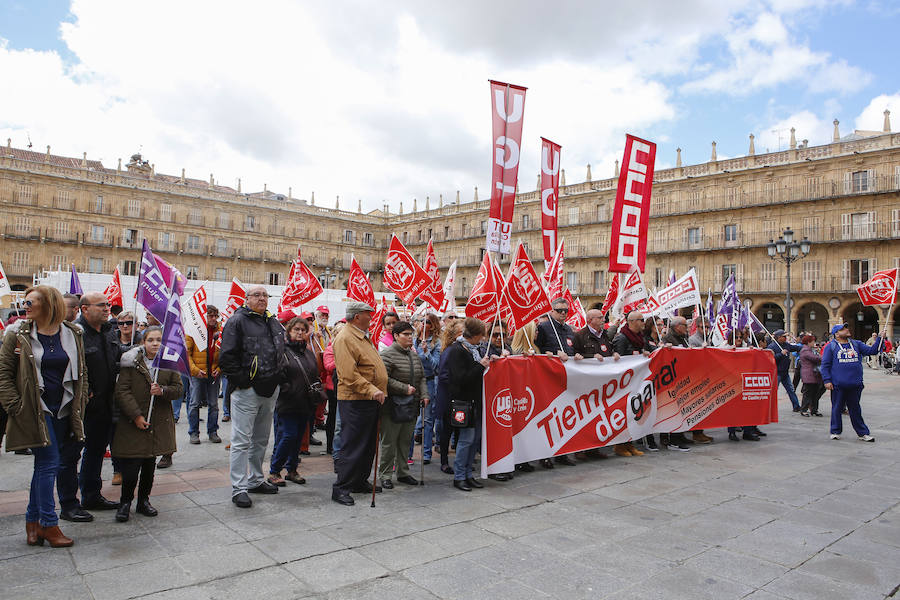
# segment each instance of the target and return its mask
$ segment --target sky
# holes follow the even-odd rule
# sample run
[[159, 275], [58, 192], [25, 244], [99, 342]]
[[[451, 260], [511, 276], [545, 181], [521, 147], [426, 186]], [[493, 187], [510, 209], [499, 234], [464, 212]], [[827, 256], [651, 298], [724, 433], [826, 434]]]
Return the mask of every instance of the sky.
[[855, 129], [882, 130], [884, 108], [892, 109], [895, 130], [900, 129], [900, 81], [896, 66], [900, 3], [892, 1], [808, 0], [650, 0], [640, 3], [515, 0], [436, 2], [338, 0], [330, 2], [203, 0], [136, 3], [111, 0], [0, 0], [0, 140], [56, 154], [100, 159], [108, 169], [138, 151], [162, 173], [209, 179], [250, 192], [269, 189], [308, 199], [314, 191], [317, 204], [355, 210], [359, 199], [365, 210], [425, 205], [425, 198], [470, 201], [477, 185], [480, 200], [489, 196], [492, 153], [489, 78], [527, 87], [519, 180], [520, 192], [536, 189], [542, 136], [561, 144], [567, 184], [584, 181], [589, 162], [594, 180], [611, 177], [628, 132], [658, 143], [657, 168], [674, 167], [677, 148], [682, 148], [684, 165], [706, 162], [715, 140], [719, 159], [745, 155], [753, 132], [758, 153], [787, 148], [791, 126], [812, 145], [830, 142], [835, 117], [844, 136]]

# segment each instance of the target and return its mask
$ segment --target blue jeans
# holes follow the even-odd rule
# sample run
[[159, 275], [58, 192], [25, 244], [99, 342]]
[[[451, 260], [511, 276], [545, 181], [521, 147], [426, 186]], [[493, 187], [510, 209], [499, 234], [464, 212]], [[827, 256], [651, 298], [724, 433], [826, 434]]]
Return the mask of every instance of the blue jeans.
[[458, 429], [458, 436], [455, 459], [453, 467], [455, 480], [465, 480], [473, 477], [473, 467], [475, 455], [480, 446], [481, 436], [481, 425], [480, 418], [476, 417], [476, 423], [474, 427]]
[[208, 411], [206, 427], [208, 434], [216, 433], [218, 429], [218, 394], [219, 382], [218, 378], [212, 379], [207, 378], [191, 377], [191, 393], [188, 411], [189, 434], [199, 434], [199, 423], [200, 405], [205, 398], [208, 405]]
[[275, 438], [275, 443], [269, 469], [270, 474], [279, 474], [284, 467], [289, 472], [296, 472], [298, 468], [298, 456], [301, 438], [308, 423], [308, 415], [296, 413], [281, 413], [275, 412], [277, 424]]
[[50, 446], [32, 448], [34, 459], [34, 470], [31, 482], [29, 500], [26, 511], [26, 522], [39, 522], [42, 527], [51, 527], [58, 524], [54, 495], [54, 486], [60, 463], [60, 448], [58, 444], [58, 439], [63, 439], [68, 435], [69, 423], [68, 417], [57, 419], [45, 412], [44, 417], [50, 440]]
[[333, 461], [337, 461], [340, 449], [342, 445], [340, 433], [341, 433], [341, 425], [340, 412], [337, 408], [337, 404], [336, 402], [335, 419], [335, 424], [332, 447], [332, 455]]
[[[436, 420], [432, 408], [433, 403], [436, 393], [436, 378], [427, 381], [427, 386], [429, 393], [429, 403], [424, 409], [424, 429], [421, 413], [417, 419], [415, 433], [423, 435], [423, 458], [427, 460], [431, 460], [435, 436], [435, 424]], [[413, 438], [410, 447], [409, 458], [412, 459], [415, 442]]]
[[794, 409], [799, 411], [800, 404], [792, 383], [790, 375], [786, 373], [787, 374], [779, 374], [778, 378], [780, 383], [781, 383], [787, 392]]
[[190, 398], [191, 382], [190, 378], [182, 374], [181, 377], [183, 388], [183, 395], [177, 398], [172, 400], [173, 414], [176, 422], [180, 419], [182, 403], [189, 404]]
[[230, 390], [228, 387], [228, 382], [226, 377], [222, 376], [221, 375], [220, 380], [221, 394], [223, 399], [222, 408], [223, 415], [230, 418]]
[[850, 417], [852, 427], [859, 436], [869, 435], [870, 431], [862, 417], [860, 404], [860, 400], [863, 386], [845, 387], [835, 386], [831, 392], [832, 407], [830, 433], [833, 434], [842, 434], [842, 412], [845, 405], [847, 409]]

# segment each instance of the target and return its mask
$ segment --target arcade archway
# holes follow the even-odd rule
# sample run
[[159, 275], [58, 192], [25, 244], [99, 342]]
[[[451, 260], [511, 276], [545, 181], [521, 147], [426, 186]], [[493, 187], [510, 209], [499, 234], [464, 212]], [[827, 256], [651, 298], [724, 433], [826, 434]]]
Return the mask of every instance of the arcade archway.
[[819, 341], [827, 338], [829, 331], [828, 312], [825, 306], [815, 302], [810, 302], [798, 307], [796, 315], [798, 326], [798, 331], [809, 331], [815, 335]]
[[762, 304], [754, 313], [766, 328], [771, 332], [780, 329], [784, 329], [784, 312], [781, 306], [772, 302]]
[[874, 307], [868, 307], [858, 302], [848, 306], [842, 313], [843, 322], [848, 324], [853, 338], [865, 341], [869, 339], [873, 333], [878, 332], [879, 322], [879, 316]]

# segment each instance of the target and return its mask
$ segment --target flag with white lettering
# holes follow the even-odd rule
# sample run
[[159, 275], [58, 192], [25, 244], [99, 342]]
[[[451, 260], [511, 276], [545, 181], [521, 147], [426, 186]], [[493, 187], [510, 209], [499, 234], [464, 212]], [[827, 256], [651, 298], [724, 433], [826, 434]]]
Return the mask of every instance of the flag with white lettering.
[[493, 131], [492, 162], [492, 178], [491, 197], [487, 235], [487, 250], [506, 254], [510, 253], [512, 224], [521, 146], [525, 95], [528, 88], [490, 80]]
[[640, 272], [634, 267], [627, 276], [612, 310], [613, 316], [627, 316], [628, 313], [636, 309], [649, 298], [649, 294], [643, 281]]
[[429, 238], [424, 269], [428, 274], [431, 279], [431, 284], [421, 295], [422, 299], [436, 310], [439, 310], [444, 299], [439, 270], [434, 253], [432, 240]]
[[492, 321], [496, 316], [499, 306], [499, 294], [498, 285], [489, 252], [485, 252], [482, 263], [476, 276], [465, 310], [466, 317], [474, 317], [486, 322]]
[[221, 313], [221, 319], [223, 324], [233, 315], [237, 308], [244, 305], [246, 298], [246, 290], [242, 284], [238, 279], [233, 278], [228, 299]]
[[565, 322], [570, 325], [573, 329], [578, 330], [584, 328], [587, 324], [586, 314], [582, 305], [579, 299], [573, 297], [570, 290], [566, 288], [563, 294], [569, 305], [569, 312]]
[[562, 297], [565, 286], [564, 281], [564, 241], [560, 241], [554, 254], [542, 277], [547, 291], [548, 296], [552, 299]]
[[200, 286], [194, 293], [182, 303], [181, 312], [185, 334], [193, 339], [196, 345], [201, 348], [208, 348], [207, 323], [207, 294], [204, 286]]
[[439, 309], [439, 313], [443, 314], [449, 311], [455, 311], [456, 306], [455, 301], [455, 277], [457, 264], [457, 260], [453, 262], [448, 269], [444, 282], [443, 289], [444, 298]]
[[517, 328], [521, 328], [539, 316], [551, 311], [551, 303], [530, 260], [522, 244], [519, 243], [515, 256], [508, 273], [504, 293], [512, 313], [513, 320]]
[[173, 370], [190, 377], [190, 371], [178, 294], [172, 293], [167, 303], [166, 311], [163, 321], [162, 344], [152, 363], [153, 368]]
[[288, 281], [278, 306], [278, 312], [299, 308], [304, 304], [311, 301], [323, 292], [322, 286], [318, 279], [302, 260], [298, 258], [293, 261], [290, 278]]
[[867, 306], [880, 305], [893, 305], [896, 301], [897, 290], [898, 268], [875, 272], [871, 278], [856, 289], [862, 303]]
[[634, 268], [643, 273], [645, 266], [648, 226], [656, 150], [656, 144], [627, 134], [624, 156], [619, 178], [613, 214], [609, 258], [609, 271], [625, 273]]
[[545, 138], [541, 138], [542, 142], [541, 169], [541, 203], [543, 247], [545, 263], [551, 261], [555, 255], [558, 238], [558, 207], [559, 189], [560, 155], [561, 146]]
[[119, 266], [117, 265], [114, 271], [111, 282], [106, 288], [103, 293], [110, 305], [124, 307], [124, 303], [121, 286]]
[[373, 289], [368, 278], [355, 259], [355, 256], [351, 256], [351, 264], [348, 281], [347, 296], [352, 299], [362, 302], [374, 308], [376, 303]]
[[384, 269], [383, 280], [385, 285], [399, 297], [405, 304], [409, 305], [431, 285], [432, 280], [428, 273], [418, 264], [396, 235], [392, 235], [388, 256]]
[[610, 284], [601, 309], [601, 313], [604, 315], [612, 309], [616, 302], [619, 294], [620, 276], [619, 274], [613, 273], [611, 276]]
[[146, 239], [144, 239], [143, 244], [141, 265], [137, 288], [137, 300], [158, 322], [163, 323], [166, 317], [167, 305], [169, 301], [169, 292], [154, 256]]
[[11, 295], [12, 291], [11, 286], [2, 266], [2, 263], [0, 263], [0, 297], [7, 295]]
[[666, 314], [676, 312], [680, 308], [688, 307], [696, 305], [701, 302], [701, 298], [695, 270], [692, 267], [686, 274], [670, 283], [671, 284], [656, 293], [656, 298], [660, 305], [660, 310], [662, 314]]

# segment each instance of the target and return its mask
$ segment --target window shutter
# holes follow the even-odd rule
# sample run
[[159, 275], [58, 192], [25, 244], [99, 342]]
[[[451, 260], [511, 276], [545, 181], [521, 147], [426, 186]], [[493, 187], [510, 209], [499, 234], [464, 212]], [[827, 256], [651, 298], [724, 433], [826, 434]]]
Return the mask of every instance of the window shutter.
[[701, 226], [699, 229], [700, 243], [698, 247], [703, 248], [707, 247], [705, 242], [704, 233], [704, 228]]
[[842, 284], [841, 289], [846, 290], [850, 288], [850, 264], [849, 259], [842, 259]]
[[892, 209], [891, 228], [891, 235], [894, 237], [900, 236], [900, 209]]
[[872, 238], [876, 236], [876, 218], [877, 216], [876, 211], [869, 211], [867, 219], [868, 233], [868, 237]]
[[875, 169], [867, 169], [867, 191], [878, 191], [877, 181], [876, 180], [876, 173]]
[[843, 180], [844, 194], [849, 194], [852, 188], [851, 185], [852, 174], [849, 172], [845, 172]]
[[736, 265], [736, 290], [743, 291], [744, 287], [743, 285], [744, 279], [744, 267], [743, 263], [741, 263]]
[[849, 213], [843, 213], [841, 216], [841, 224], [842, 232], [841, 237], [845, 240], [851, 239], [852, 235], [852, 215]]
[[716, 292], [720, 292], [724, 284], [722, 277], [723, 273], [722, 268], [722, 264], [714, 264], [715, 273], [713, 279], [714, 285], [714, 289]]
[[894, 184], [893, 186], [895, 189], [900, 188], [900, 165], [896, 166], [895, 165], [894, 174]]
[[877, 269], [877, 263], [876, 258], [872, 257], [874, 258], [869, 258], [869, 278], [871, 278], [874, 274]]

